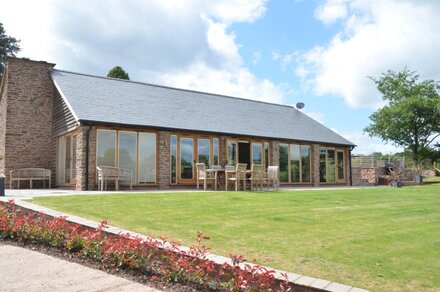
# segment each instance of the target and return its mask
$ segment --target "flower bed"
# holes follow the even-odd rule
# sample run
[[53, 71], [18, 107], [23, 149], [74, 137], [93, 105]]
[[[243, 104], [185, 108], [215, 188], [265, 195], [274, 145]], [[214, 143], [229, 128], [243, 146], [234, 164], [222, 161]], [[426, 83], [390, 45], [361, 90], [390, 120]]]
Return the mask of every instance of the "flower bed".
[[27, 210], [19, 207], [11, 200], [7, 204], [0, 202], [0, 238], [51, 246], [61, 249], [65, 249], [78, 256], [92, 259], [106, 267], [114, 267], [122, 269], [137, 270], [147, 274], [151, 281], [159, 280], [171, 282], [191, 283], [199, 285], [205, 289], [236, 291], [287, 291], [292, 288], [287, 280], [287, 274], [281, 281], [275, 277], [275, 271], [255, 264], [245, 263], [242, 256], [231, 256], [231, 264], [225, 263], [221, 265], [207, 258], [207, 249], [205, 242], [210, 240], [199, 231], [196, 235], [196, 244], [188, 249], [181, 248], [178, 244], [161, 239], [152, 238], [144, 239], [126, 234], [112, 234], [105, 231], [107, 222], [103, 222], [95, 229], [67, 221], [65, 217], [51, 217], [44, 214]]

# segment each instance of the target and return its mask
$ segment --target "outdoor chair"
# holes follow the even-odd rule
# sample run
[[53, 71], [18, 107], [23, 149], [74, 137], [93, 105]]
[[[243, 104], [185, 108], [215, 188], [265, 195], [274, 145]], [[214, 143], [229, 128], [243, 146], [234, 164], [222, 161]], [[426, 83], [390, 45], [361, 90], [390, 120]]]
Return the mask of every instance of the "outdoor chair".
[[279, 184], [279, 167], [277, 166], [270, 166], [268, 167], [268, 171], [263, 177], [263, 182], [266, 183], [268, 190], [270, 185], [273, 187], [271, 188], [278, 190]]
[[251, 177], [247, 179], [250, 181], [250, 188], [252, 191], [254, 186], [258, 187], [259, 184], [260, 186], [261, 191], [263, 187], [263, 165], [261, 164], [252, 164], [251, 169]]
[[196, 163], [197, 175], [197, 191], [199, 188], [199, 181], [202, 180], [203, 182], [204, 189], [206, 192], [207, 187], [207, 183], [208, 181], [214, 182], [215, 186], [215, 191], [217, 188], [217, 181], [216, 176], [212, 177], [212, 174], [206, 171], [206, 167], [204, 163]]
[[225, 165], [225, 171], [232, 171], [232, 172], [236, 170], [234, 169], [236, 169], [234, 165]]
[[114, 181], [115, 185], [115, 190], [118, 191], [120, 182], [123, 181], [129, 182], [130, 190], [132, 190], [132, 171], [129, 169], [125, 169], [116, 167], [106, 166], [97, 166], [98, 178], [98, 188], [102, 191], [107, 189], [107, 181]]
[[[236, 167], [234, 172], [233, 172], [226, 170], [226, 178], [225, 189], [228, 190], [228, 181], [234, 181], [235, 183], [235, 191], [237, 191], [240, 183], [242, 181], [244, 190], [246, 190], [246, 172], [247, 164], [245, 163], [238, 163]], [[233, 176], [229, 177], [229, 173], [233, 174]]]

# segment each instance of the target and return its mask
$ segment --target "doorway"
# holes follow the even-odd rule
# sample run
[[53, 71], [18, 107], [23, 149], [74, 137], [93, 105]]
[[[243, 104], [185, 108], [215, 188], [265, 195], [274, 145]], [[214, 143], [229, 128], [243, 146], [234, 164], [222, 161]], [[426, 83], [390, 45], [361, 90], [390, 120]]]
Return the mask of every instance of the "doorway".
[[62, 185], [68, 185], [66, 184], [74, 185], [76, 182], [76, 161], [77, 135], [68, 135], [62, 136], [59, 139], [58, 149], [57, 184]]
[[250, 169], [250, 143], [247, 141], [239, 141], [238, 150], [238, 157], [239, 163], [245, 163], [247, 164], [247, 168]]

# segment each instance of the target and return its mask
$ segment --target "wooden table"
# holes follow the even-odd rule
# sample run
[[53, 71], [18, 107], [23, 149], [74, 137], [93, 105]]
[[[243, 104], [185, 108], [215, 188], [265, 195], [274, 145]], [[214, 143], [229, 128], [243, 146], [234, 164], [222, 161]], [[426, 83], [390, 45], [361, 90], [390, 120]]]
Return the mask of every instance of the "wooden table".
[[212, 169], [207, 169], [206, 172], [209, 173], [214, 173], [215, 183], [215, 190], [217, 190], [217, 184], [219, 181], [219, 173], [221, 174], [226, 172], [227, 171], [223, 168], [214, 168]]
[[[207, 174], [209, 172], [214, 173], [215, 183], [215, 190], [217, 190], [217, 184], [219, 181], [220, 176], [224, 177], [225, 181], [224, 186], [225, 186], [225, 190], [227, 191], [226, 186], [226, 181], [228, 174], [235, 174], [236, 170], [227, 170], [224, 168], [215, 168], [213, 169], [208, 169], [206, 170]], [[251, 170], [246, 170], [246, 176], [249, 176], [252, 172]]]

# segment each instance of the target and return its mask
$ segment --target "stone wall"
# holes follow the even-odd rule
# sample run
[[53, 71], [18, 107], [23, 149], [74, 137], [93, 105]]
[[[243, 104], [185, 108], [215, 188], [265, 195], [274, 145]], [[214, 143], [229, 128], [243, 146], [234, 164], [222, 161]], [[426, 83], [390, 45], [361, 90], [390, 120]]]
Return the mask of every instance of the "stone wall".
[[76, 181], [75, 190], [86, 190], [86, 170], [87, 142], [87, 136], [89, 136], [89, 152], [88, 175], [88, 190], [94, 190], [97, 188], [96, 167], [95, 169], [96, 161], [96, 127], [91, 127], [83, 125], [76, 130], [77, 136], [76, 159]]
[[385, 168], [381, 167], [374, 168], [360, 167], [355, 167], [352, 172], [353, 186], [373, 186], [378, 184], [378, 177], [385, 174]]
[[436, 174], [435, 170], [429, 169], [425, 169], [427, 170], [421, 170], [420, 173], [422, 176], [429, 177], [436, 176]]
[[6, 120], [7, 106], [7, 97], [6, 99], [8, 85], [6, 81], [7, 77], [7, 71], [6, 68], [3, 72], [2, 80], [0, 86], [0, 176], [5, 176], [5, 159], [4, 161], [5, 149]]
[[170, 132], [160, 131], [158, 134], [157, 138], [159, 142], [157, 151], [158, 159], [158, 173], [157, 177], [158, 181], [158, 185], [160, 189], [168, 189], [170, 185], [170, 179], [171, 155], [170, 136], [171, 136]]
[[54, 67], [54, 64], [34, 61], [27, 59], [11, 58], [7, 58], [6, 72], [0, 104], [0, 149], [1, 153], [4, 157], [0, 165], [0, 171], [6, 175], [6, 183], [9, 184], [9, 171], [15, 169], [32, 167], [51, 169], [52, 145], [52, 111], [54, 91], [55, 89], [49, 74], [49, 69]]
[[276, 166], [279, 165], [279, 141], [270, 140], [269, 143], [270, 158], [270, 162], [272, 166]]
[[311, 174], [313, 186], [315, 186], [315, 187], [320, 185], [319, 165], [319, 153], [320, 145], [318, 144], [313, 144], [311, 148], [311, 157], [312, 161]]

